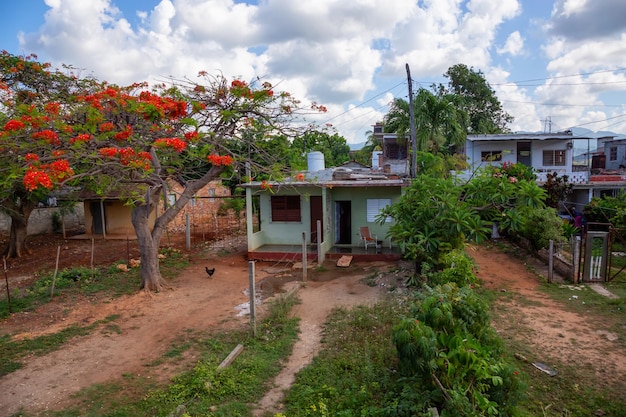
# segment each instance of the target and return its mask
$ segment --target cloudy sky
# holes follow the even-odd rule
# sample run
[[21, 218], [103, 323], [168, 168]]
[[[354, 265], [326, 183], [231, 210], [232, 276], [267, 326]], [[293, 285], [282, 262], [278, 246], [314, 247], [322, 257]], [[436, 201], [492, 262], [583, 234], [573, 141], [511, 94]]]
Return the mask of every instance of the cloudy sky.
[[514, 131], [559, 131], [578, 126], [595, 132], [608, 131], [626, 134], [626, 0], [248, 0], [23, 0], [1, 2], [0, 48], [19, 55], [35, 53], [40, 60], [57, 66], [69, 64], [103, 80], [118, 84], [157, 80], [166, 77], [195, 77], [200, 70], [251, 80], [260, 77], [306, 101], [316, 101], [330, 110], [316, 121], [330, 124], [351, 143], [363, 142], [372, 125], [383, 117], [393, 97], [407, 98], [406, 63], [410, 68], [414, 89], [445, 81], [442, 75], [450, 66], [461, 63], [483, 72], [506, 110], [516, 118], [510, 128]]

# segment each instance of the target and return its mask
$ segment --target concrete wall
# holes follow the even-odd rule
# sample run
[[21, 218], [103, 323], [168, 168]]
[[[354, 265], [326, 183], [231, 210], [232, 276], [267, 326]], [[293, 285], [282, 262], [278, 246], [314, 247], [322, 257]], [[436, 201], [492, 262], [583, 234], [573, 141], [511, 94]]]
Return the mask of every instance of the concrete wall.
[[[28, 235], [50, 234], [58, 231], [53, 230], [53, 217], [55, 213], [60, 213], [61, 208], [55, 207], [45, 207], [35, 209], [30, 216], [27, 231]], [[80, 230], [84, 230], [84, 213], [82, 203], [75, 205], [74, 213], [67, 214], [63, 216], [63, 220], [66, 231]], [[11, 221], [10, 217], [3, 213], [0, 213], [0, 234], [7, 236], [10, 234]]]

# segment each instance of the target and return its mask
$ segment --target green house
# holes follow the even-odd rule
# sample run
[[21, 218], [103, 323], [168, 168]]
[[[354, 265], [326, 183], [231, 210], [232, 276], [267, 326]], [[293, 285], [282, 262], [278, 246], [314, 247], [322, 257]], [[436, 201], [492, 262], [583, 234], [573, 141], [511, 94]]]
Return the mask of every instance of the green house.
[[[356, 260], [394, 260], [402, 257], [397, 243], [386, 237], [392, 219], [387, 219], [383, 224], [377, 221], [380, 212], [385, 206], [397, 202], [405, 187], [409, 185], [408, 180], [397, 175], [371, 169], [355, 163], [343, 165], [337, 168], [317, 169], [309, 161], [309, 171], [280, 182], [251, 182], [243, 185], [246, 190], [248, 258], [254, 260], [299, 261], [306, 250], [307, 260], [320, 262], [327, 258], [332, 260], [348, 254]], [[362, 231], [366, 227], [374, 241], [365, 242]]]

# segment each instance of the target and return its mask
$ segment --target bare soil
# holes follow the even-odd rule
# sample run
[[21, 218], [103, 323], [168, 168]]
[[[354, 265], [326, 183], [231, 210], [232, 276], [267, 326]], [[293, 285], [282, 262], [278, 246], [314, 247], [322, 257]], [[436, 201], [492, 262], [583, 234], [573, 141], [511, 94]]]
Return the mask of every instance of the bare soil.
[[[228, 250], [188, 252], [192, 264], [171, 282], [171, 289], [152, 295], [140, 293], [113, 299], [89, 298], [56, 299], [33, 312], [14, 314], [0, 323], [0, 335], [9, 335], [14, 339], [31, 338], [60, 330], [74, 324], [86, 325], [116, 314], [116, 331], [96, 331], [87, 336], [74, 338], [62, 349], [43, 356], [29, 356], [21, 369], [0, 378], [0, 417], [9, 416], [22, 409], [32, 414], [49, 409], [59, 409], [72, 404], [72, 394], [97, 383], [113, 382], [125, 375], [144, 375], [162, 382], [181, 371], [175, 365], [146, 366], [161, 357], [177, 339], [190, 331], [201, 332], [236, 326], [248, 326], [249, 317], [240, 313], [240, 307], [248, 301], [248, 264], [242, 247]], [[564, 310], [563, 306], [537, 291], [540, 279], [535, 272], [546, 268], [537, 262], [530, 268], [522, 259], [502, 253], [497, 248], [471, 247], [468, 252], [477, 262], [479, 276], [487, 287], [522, 295], [525, 301], [520, 303], [515, 296], [500, 302], [495, 327], [503, 337], [520, 339], [547, 364], [557, 360], [582, 363], [609, 381], [623, 381], [626, 376], [626, 351], [623, 344], [599, 322]], [[391, 286], [398, 285], [403, 278], [392, 271], [398, 264], [380, 263], [353, 263], [349, 268], [339, 268], [327, 261], [321, 271], [309, 271], [307, 284], [298, 284], [301, 302], [292, 312], [301, 318], [300, 338], [282, 372], [274, 382], [274, 387], [258, 405], [254, 415], [280, 410], [283, 391], [291, 385], [297, 372], [310, 362], [319, 348], [322, 328], [328, 314], [334, 307], [375, 302]], [[7, 274], [11, 288], [31, 284], [41, 272], [52, 270], [55, 266], [57, 247], [61, 247], [60, 268], [91, 263], [91, 242], [45, 238], [32, 241], [33, 254], [8, 264]], [[284, 264], [256, 263], [257, 289], [264, 299], [292, 287], [301, 277], [301, 271]], [[106, 264], [129, 257], [139, 257], [135, 241], [95, 241], [94, 264]], [[184, 240], [179, 238], [164, 242], [184, 251]], [[217, 269], [210, 279], [204, 270], [206, 265]], [[375, 278], [375, 286], [365, 285], [376, 271], [382, 271]], [[196, 358], [187, 357], [188, 364]]]

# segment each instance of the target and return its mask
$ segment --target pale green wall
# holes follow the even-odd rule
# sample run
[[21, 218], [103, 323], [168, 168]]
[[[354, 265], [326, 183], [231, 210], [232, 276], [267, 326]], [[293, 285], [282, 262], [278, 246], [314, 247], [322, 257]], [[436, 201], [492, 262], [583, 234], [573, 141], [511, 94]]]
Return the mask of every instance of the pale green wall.
[[380, 225], [374, 222], [367, 222], [367, 214], [366, 210], [367, 204], [367, 199], [377, 199], [390, 198], [393, 204], [399, 200], [401, 193], [401, 187], [396, 187], [338, 188], [332, 189], [332, 196], [334, 201], [351, 200], [351, 213], [352, 245], [356, 246], [360, 244], [359, 232], [359, 228], [363, 226], [368, 226], [371, 233], [377, 235], [378, 239], [383, 239], [392, 223], [387, 223]]
[[[310, 208], [307, 196], [314, 195], [322, 196], [323, 209], [325, 214], [322, 249], [324, 253], [333, 246], [336, 239], [334, 235], [335, 227], [335, 201], [351, 200], [351, 225], [352, 245], [357, 247], [360, 243], [359, 234], [359, 227], [368, 226], [373, 234], [376, 234], [379, 239], [383, 239], [386, 234], [391, 223], [380, 225], [366, 221], [366, 202], [368, 198], [390, 198], [392, 203], [397, 202], [401, 194], [401, 187], [352, 187], [325, 189], [318, 187], [302, 187], [297, 189], [298, 193], [291, 189], [270, 194], [266, 191], [261, 192], [247, 188], [247, 205], [251, 208], [251, 198], [253, 194], [260, 195], [260, 212], [261, 230], [252, 234], [252, 223], [250, 214], [248, 218], [248, 249], [252, 251], [261, 246], [269, 244], [298, 245], [302, 244], [302, 232], [307, 231], [307, 244], [310, 243]], [[272, 222], [270, 218], [271, 213], [270, 200], [271, 195], [292, 195], [299, 194], [301, 199], [301, 222]]]
[[[250, 251], [265, 244], [294, 245], [300, 245], [302, 242], [302, 231], [307, 232], [307, 244], [310, 243], [310, 207], [308, 199], [309, 195], [322, 196], [322, 189], [318, 187], [299, 187], [296, 192], [292, 189], [285, 191], [279, 191], [272, 194], [266, 191], [256, 193], [260, 198], [260, 231], [253, 234], [247, 234], [251, 239], [249, 242]], [[300, 195], [301, 205], [301, 222], [275, 222], [271, 221], [271, 213], [270, 198], [274, 195]]]

